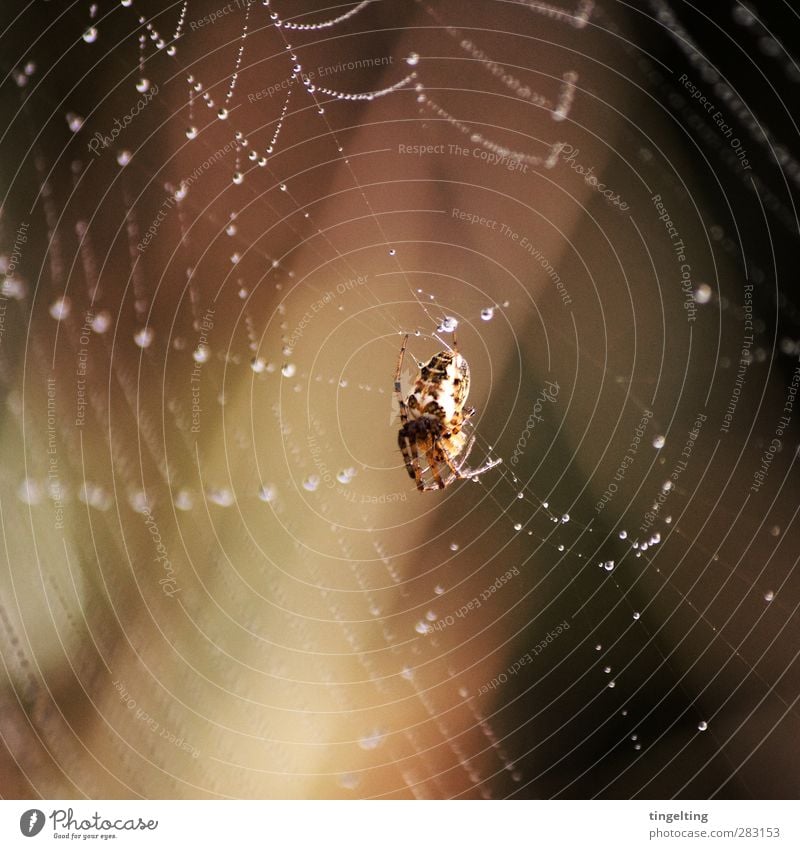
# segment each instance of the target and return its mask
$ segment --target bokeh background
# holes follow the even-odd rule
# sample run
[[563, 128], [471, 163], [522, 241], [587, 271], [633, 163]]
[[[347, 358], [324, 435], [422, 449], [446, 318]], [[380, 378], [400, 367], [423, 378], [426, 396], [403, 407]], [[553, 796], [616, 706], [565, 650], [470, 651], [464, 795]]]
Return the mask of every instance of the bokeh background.
[[[787, 3], [559, 2], [360, 2], [81, 2], [3, 4], [2, 44], [0, 384], [3, 392], [0, 474], [0, 794], [6, 798], [623, 798], [796, 797], [798, 790], [797, 388], [800, 372], [796, 292], [798, 141], [792, 106], [800, 79], [796, 14]], [[410, 333], [405, 386], [419, 362], [450, 345], [457, 344], [471, 366], [476, 464], [501, 456], [502, 466], [441, 492], [417, 493], [397, 450], [393, 376], [403, 335]]]

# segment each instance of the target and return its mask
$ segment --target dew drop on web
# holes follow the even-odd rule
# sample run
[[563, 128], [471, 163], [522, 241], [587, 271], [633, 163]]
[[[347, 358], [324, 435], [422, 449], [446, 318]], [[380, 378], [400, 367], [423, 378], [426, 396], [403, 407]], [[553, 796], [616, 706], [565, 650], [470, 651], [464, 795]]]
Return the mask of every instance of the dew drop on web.
[[50, 316], [57, 321], [61, 321], [67, 318], [71, 311], [71, 302], [68, 296], [64, 296], [54, 300], [49, 309]]
[[137, 346], [141, 348], [147, 348], [152, 344], [155, 335], [153, 329], [148, 326], [145, 326], [137, 331], [134, 335], [134, 341]]

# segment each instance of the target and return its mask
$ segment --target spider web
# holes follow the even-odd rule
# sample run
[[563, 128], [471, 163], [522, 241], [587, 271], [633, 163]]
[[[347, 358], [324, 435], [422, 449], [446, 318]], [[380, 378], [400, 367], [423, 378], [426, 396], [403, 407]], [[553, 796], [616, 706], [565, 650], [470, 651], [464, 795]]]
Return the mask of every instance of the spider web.
[[[384, 4], [365, 2], [286, 17], [283, 3], [237, 4], [231, 13], [187, 0], [164, 10], [129, 0], [69, 12], [78, 43], [60, 55], [21, 51], [4, 86], [14, 116], [0, 144], [22, 149], [2, 210], [7, 320], [1, 349], [7, 401], [3, 512], [7, 568], [1, 608], [5, 684], [1, 729], [20, 795], [110, 797], [533, 797], [758, 795], [767, 738], [797, 724], [795, 655], [778, 649], [796, 630], [794, 448], [780, 417], [795, 385], [797, 346], [776, 334], [777, 308], [793, 315], [766, 250], [745, 243], [741, 186], [766, 210], [762, 229], [794, 223], [792, 192], [764, 176], [750, 178], [722, 130], [691, 146], [655, 107], [664, 128], [654, 130], [625, 112], [625, 99], [662, 86], [683, 123], [697, 122], [692, 98], [669, 67], [631, 42], [616, 5], [496, 3], [490, 11], [420, 3], [388, 27]], [[416, 493], [397, 452], [391, 378], [403, 333], [415, 362], [451, 345], [454, 327], [472, 372], [473, 465], [501, 456], [504, 464], [440, 493]], [[647, 24], [687, 53], [699, 88], [735, 116], [750, 109], [690, 43], [671, 4], [653, 2]], [[651, 206], [659, 191], [707, 277], [675, 287], [671, 240]], [[754, 13], [734, 4], [731, 25], [763, 46], [766, 78], [791, 58]], [[714, 223], [690, 229], [700, 171], [716, 153], [723, 161], [716, 204], [700, 205]], [[636, 211], [629, 215], [574, 174], [579, 136], [586, 160]], [[713, 367], [694, 377], [695, 355], [710, 345]], [[82, 70], [56, 82], [73, 49]], [[743, 146], [763, 145], [770, 133], [757, 126]], [[731, 396], [738, 442], [726, 446]], [[606, 63], [610, 52], [628, 57], [620, 72]], [[767, 455], [778, 426], [784, 450]], [[739, 357], [749, 319], [754, 343]]]

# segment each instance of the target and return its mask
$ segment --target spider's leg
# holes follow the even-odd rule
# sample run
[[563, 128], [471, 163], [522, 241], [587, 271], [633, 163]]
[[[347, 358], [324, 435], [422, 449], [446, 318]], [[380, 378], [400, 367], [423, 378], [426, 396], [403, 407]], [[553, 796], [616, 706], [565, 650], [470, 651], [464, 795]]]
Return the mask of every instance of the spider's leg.
[[401, 378], [402, 366], [408, 338], [408, 333], [404, 338], [403, 343], [398, 358], [394, 382], [394, 391], [399, 407], [401, 423], [405, 425], [408, 420], [408, 415], [406, 403], [402, 395]]
[[[453, 474], [453, 467], [447, 453], [442, 448], [438, 438], [431, 449], [426, 454], [426, 458], [429, 463], [429, 468], [434, 479], [433, 483], [426, 485], [425, 491], [434, 491], [444, 489], [453, 482], [457, 478], [457, 474]], [[440, 469], [440, 465], [447, 465], [452, 472], [443, 479]]]
[[476, 477], [497, 466], [502, 463], [502, 457], [495, 460], [489, 460], [477, 469], [459, 470], [459, 477], [467, 479]]
[[437, 453], [444, 453], [442, 452], [434, 452], [432, 449], [428, 454], [429, 467], [435, 482], [436, 486], [430, 486], [429, 489], [444, 489], [447, 485], [441, 476], [439, 469], [439, 459], [434, 455]]
[[421, 491], [425, 489], [420, 468], [416, 442], [412, 440], [401, 431], [399, 435], [399, 442], [401, 451], [403, 455], [407, 471], [410, 477], [415, 479], [417, 489]]
[[489, 460], [483, 465], [477, 469], [463, 469], [475, 442], [475, 436], [472, 436], [467, 443], [462, 453], [463, 457], [457, 467], [444, 450], [442, 453], [444, 460], [450, 468], [455, 478], [464, 479], [471, 479], [493, 468], [501, 463], [503, 459]]
[[441, 487], [435, 482], [430, 484], [426, 484], [423, 491], [434, 491], [438, 492], [447, 487], [451, 483], [455, 480], [451, 475], [443, 480]]
[[406, 403], [399, 394], [397, 397], [397, 401], [399, 409], [399, 414], [402, 426], [408, 422], [408, 408]]
[[467, 477], [460, 472], [468, 460], [470, 453], [474, 445], [476, 437], [473, 435], [467, 442], [464, 448], [461, 452], [461, 457], [457, 465], [446, 451], [440, 447], [443, 462], [446, 463], [456, 478]]
[[406, 350], [408, 338], [408, 333], [404, 337], [404, 338], [398, 358], [395, 376], [395, 389], [397, 392], [401, 392], [400, 380], [404, 355]]
[[442, 450], [441, 453], [443, 461], [449, 468], [452, 474], [450, 480], [464, 477], [461, 472], [461, 467], [464, 461], [457, 466], [449, 456], [446, 451]]

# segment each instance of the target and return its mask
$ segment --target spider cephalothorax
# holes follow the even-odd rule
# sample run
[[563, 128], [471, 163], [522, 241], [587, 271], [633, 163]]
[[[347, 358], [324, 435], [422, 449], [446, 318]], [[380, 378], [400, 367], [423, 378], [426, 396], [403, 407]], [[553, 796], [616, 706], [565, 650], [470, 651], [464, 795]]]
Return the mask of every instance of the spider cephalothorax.
[[[468, 363], [458, 351], [454, 337], [454, 350], [438, 352], [428, 363], [422, 363], [411, 394], [405, 400], [402, 394], [401, 381], [402, 366], [408, 338], [406, 334], [398, 359], [394, 388], [399, 407], [402, 426], [398, 435], [398, 442], [409, 476], [413, 478], [419, 491], [442, 489], [458, 479], [473, 478], [498, 464], [501, 460], [491, 461], [474, 470], [464, 468], [475, 439], [466, 435], [462, 428], [476, 412], [465, 404], [469, 390], [470, 376]], [[419, 462], [420, 454], [426, 458], [434, 484], [425, 484]], [[447, 474], [443, 479], [440, 466], [447, 466]]]

